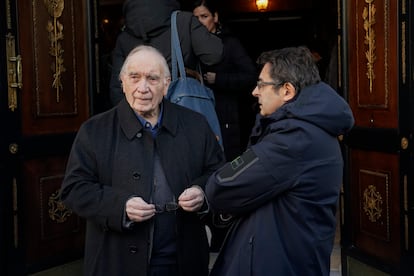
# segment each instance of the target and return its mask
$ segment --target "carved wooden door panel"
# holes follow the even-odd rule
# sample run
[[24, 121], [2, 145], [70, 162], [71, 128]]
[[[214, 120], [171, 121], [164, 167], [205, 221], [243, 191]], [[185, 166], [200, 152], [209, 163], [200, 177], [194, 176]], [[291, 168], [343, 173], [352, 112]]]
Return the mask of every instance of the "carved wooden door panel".
[[354, 129], [346, 140], [348, 146], [346, 175], [347, 177], [342, 195], [342, 265], [345, 275], [412, 275], [414, 268], [414, 222], [413, 215], [414, 197], [412, 148], [413, 136], [413, 98], [412, 89], [413, 81], [412, 58], [413, 6], [412, 1], [376, 0], [351, 0], [342, 2], [342, 20], [339, 27], [342, 34], [339, 38], [342, 46], [342, 73], [341, 88], [347, 95], [356, 120]]
[[1, 139], [2, 155], [0, 166], [1, 172], [1, 185], [0, 194], [3, 201], [1, 207], [5, 210], [1, 217], [2, 223], [1, 246], [5, 251], [0, 270], [0, 275], [24, 275], [35, 272], [82, 257], [84, 233], [84, 222], [64, 206], [58, 199], [58, 193], [64, 174], [67, 157], [75, 134], [81, 123], [89, 117], [89, 100], [90, 82], [88, 61], [90, 57], [88, 44], [89, 34], [88, 19], [89, 1], [65, 0], [45, 0], [41, 1], [7, 0], [2, 8], [2, 35], [5, 29], [1, 54], [8, 57], [2, 65], [2, 84], [7, 81], [7, 85], [2, 85], [0, 108], [3, 116], [1, 121], [7, 130]]

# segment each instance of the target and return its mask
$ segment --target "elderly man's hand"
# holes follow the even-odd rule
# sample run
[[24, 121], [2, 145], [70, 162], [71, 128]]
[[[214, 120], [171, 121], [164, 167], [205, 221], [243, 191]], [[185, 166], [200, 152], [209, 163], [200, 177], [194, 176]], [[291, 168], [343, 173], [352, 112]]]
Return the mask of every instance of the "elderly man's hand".
[[192, 187], [185, 189], [183, 193], [179, 196], [178, 200], [178, 204], [180, 205], [183, 210], [190, 212], [194, 212], [199, 210], [202, 206], [204, 202], [204, 193], [200, 186], [193, 186]]
[[131, 221], [140, 222], [144, 221], [149, 219], [155, 215], [155, 205], [153, 204], [149, 204], [146, 202], [140, 197], [131, 197], [126, 203], [126, 212], [128, 217]]

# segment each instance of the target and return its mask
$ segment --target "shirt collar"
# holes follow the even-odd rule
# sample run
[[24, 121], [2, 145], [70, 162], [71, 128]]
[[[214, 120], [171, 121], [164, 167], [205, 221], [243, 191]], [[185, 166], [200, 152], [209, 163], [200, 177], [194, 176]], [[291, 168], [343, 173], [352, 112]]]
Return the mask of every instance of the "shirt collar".
[[157, 123], [153, 126], [152, 127], [151, 123], [146, 120], [142, 117], [136, 113], [138, 118], [145, 130], [150, 131], [154, 137], [156, 135], [159, 128], [161, 124], [163, 115], [163, 111], [164, 107], [162, 101], [160, 104], [160, 114], [159, 114]]

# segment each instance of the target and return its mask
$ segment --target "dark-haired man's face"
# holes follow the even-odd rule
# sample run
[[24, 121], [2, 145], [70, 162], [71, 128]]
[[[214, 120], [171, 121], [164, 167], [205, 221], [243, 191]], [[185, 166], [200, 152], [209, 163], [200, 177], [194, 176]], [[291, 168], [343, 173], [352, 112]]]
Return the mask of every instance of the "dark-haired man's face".
[[[259, 76], [258, 84], [253, 91], [252, 95], [258, 99], [258, 103], [260, 108], [260, 114], [263, 116], [268, 116], [273, 113], [281, 106], [284, 104], [284, 100], [280, 93], [281, 87], [277, 87], [269, 84], [274, 82], [270, 75], [270, 69], [271, 65], [268, 63], [266, 63], [263, 68]], [[259, 85], [263, 83], [266, 85]]]

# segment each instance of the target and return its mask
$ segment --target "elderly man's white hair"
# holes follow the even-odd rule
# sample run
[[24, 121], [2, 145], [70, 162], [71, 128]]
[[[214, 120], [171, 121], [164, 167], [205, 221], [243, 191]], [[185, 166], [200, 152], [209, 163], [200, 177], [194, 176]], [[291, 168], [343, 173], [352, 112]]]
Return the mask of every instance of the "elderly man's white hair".
[[133, 56], [141, 52], [149, 52], [155, 54], [155, 56], [159, 57], [159, 62], [161, 66], [164, 70], [163, 69], [165, 78], [166, 77], [170, 77], [170, 71], [167, 62], [165, 58], [159, 50], [151, 46], [144, 45], [140, 45], [131, 50], [127, 57], [126, 58], [121, 68], [120, 75], [118, 76], [120, 76], [125, 73], [126, 69], [127, 66]]

